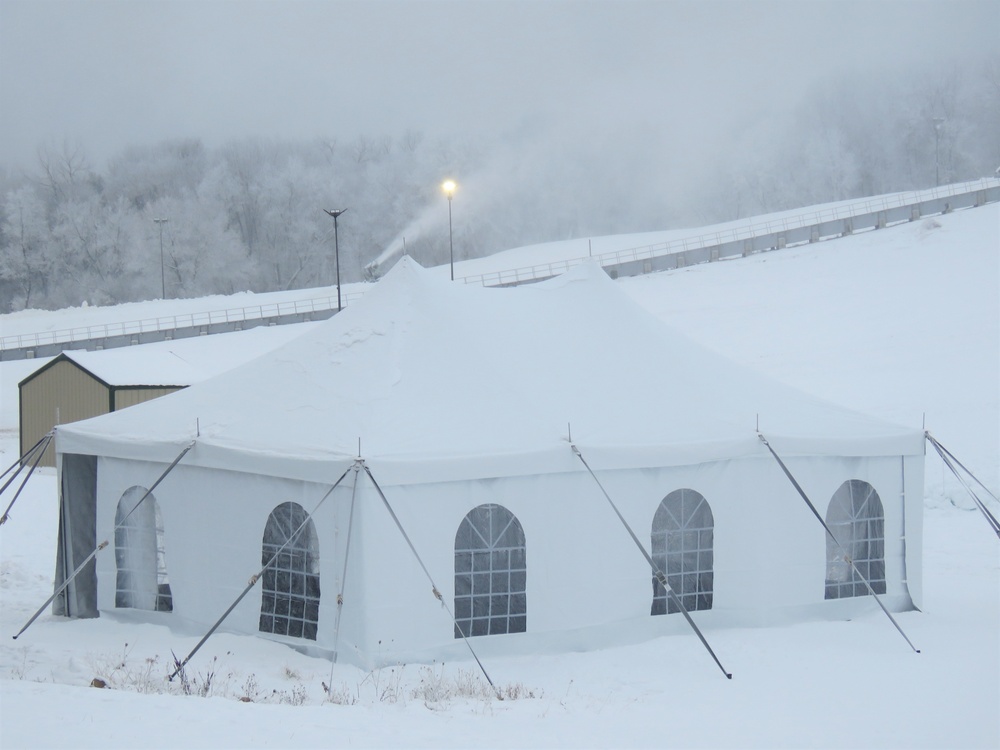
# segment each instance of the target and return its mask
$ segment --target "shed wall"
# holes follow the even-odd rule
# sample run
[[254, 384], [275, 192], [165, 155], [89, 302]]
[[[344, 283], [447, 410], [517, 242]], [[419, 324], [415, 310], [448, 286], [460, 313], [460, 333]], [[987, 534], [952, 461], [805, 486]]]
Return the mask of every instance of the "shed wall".
[[[57, 424], [65, 424], [95, 417], [173, 393], [185, 386], [143, 386], [111, 387], [71, 361], [56, 361], [20, 386], [20, 451], [22, 455]], [[49, 445], [38, 466], [55, 467], [55, 458], [53, 447]]]
[[151, 387], [143, 386], [116, 388], [113, 393], [113, 410], [118, 410], [154, 399], [181, 390], [182, 386]]
[[[65, 424], [105, 414], [111, 411], [110, 388], [73, 363], [65, 360], [56, 362], [35, 377], [23, 383], [19, 389], [20, 405], [20, 442], [22, 455], [58, 423]], [[39, 465], [51, 467], [55, 466], [54, 448], [50, 444]]]

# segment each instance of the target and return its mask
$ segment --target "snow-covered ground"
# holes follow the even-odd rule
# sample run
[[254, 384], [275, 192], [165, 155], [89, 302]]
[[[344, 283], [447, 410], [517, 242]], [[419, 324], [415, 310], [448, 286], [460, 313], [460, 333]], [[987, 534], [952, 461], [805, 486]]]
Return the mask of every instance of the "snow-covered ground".
[[[599, 652], [492, 659], [484, 666], [513, 699], [497, 701], [484, 689], [475, 664], [409, 665], [367, 673], [344, 665], [331, 665], [262, 639], [218, 633], [190, 664], [188, 688], [164, 681], [173, 653], [183, 657], [203, 634], [180, 626], [130, 622], [126, 613], [70, 622], [45, 614], [15, 642], [11, 637], [51, 593], [56, 528], [55, 473], [43, 469], [33, 477], [0, 535], [0, 743], [2, 747], [604, 747], [1000, 747], [1000, 543], [935, 457], [928, 455], [926, 475], [923, 612], [900, 613], [896, 619], [922, 653], [914, 654], [880, 611], [846, 622], [808, 622], [776, 628], [707, 630], [706, 635], [734, 678], [726, 681], [693, 636], [681, 635]], [[989, 206], [830, 242], [619, 281], [641, 304], [697, 340], [774, 377], [850, 407], [913, 426], [923, 423], [997, 493], [1000, 470], [1000, 206]], [[16, 383], [41, 363], [0, 362], [0, 465], [10, 466], [17, 453]], [[135, 308], [88, 309], [86, 315], [154, 317], [186, 303], [157, 302], [158, 312], [134, 314]], [[45, 314], [54, 327], [75, 327], [80, 310]], [[97, 677], [115, 689], [88, 688]], [[331, 684], [336, 701], [326, 700], [323, 683]], [[511, 261], [502, 254], [493, 258], [498, 269]]]

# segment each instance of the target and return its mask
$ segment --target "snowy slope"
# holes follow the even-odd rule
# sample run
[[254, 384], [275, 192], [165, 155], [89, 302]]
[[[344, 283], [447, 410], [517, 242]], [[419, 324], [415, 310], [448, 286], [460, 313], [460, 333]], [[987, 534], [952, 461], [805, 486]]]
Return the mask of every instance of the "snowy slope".
[[[1000, 745], [1000, 559], [997, 540], [935, 461], [928, 457], [924, 561], [925, 611], [899, 614], [900, 625], [923, 653], [915, 655], [880, 612], [846, 622], [810, 622], [779, 628], [709, 630], [706, 635], [734, 678], [725, 680], [693, 636], [675, 636], [605, 652], [491, 660], [485, 665], [495, 682], [521, 698], [499, 702], [466, 687], [478, 678], [474, 662], [362, 672], [330, 664], [259, 639], [217, 634], [190, 664], [194, 693], [212, 673], [211, 698], [167, 695], [182, 689], [163, 680], [172, 651], [184, 656], [202, 635], [179, 624], [135, 624], [123, 613], [93, 621], [59, 621], [46, 614], [16, 641], [10, 639], [51, 592], [56, 523], [54, 474], [46, 469], [33, 479], [0, 534], [0, 738], [1, 747], [431, 747], [879, 747], [994, 748]], [[922, 422], [997, 490], [1000, 360], [1000, 207], [989, 206], [851, 238], [619, 282], [637, 301], [692, 337], [753, 368], [840, 404], [914, 427]], [[10, 419], [19, 363], [0, 363], [0, 461], [5, 469], [16, 457], [16, 425]], [[322, 682], [332, 683], [339, 702], [323, 702]], [[106, 679], [117, 691], [87, 688], [94, 677]]]

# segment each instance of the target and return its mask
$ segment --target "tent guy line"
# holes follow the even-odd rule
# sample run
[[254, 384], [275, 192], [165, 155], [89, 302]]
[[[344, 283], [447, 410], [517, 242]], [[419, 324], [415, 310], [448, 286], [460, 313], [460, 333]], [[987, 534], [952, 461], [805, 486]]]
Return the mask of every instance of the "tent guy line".
[[814, 515], [820, 522], [827, 534], [844, 554], [844, 560], [849, 563], [857, 576], [863, 582], [869, 593], [874, 599], [896, 629], [915, 653], [921, 653], [910, 640], [874, 590], [869, 581], [867, 576], [861, 573], [852, 557], [833, 533], [829, 526], [785, 464], [772, 447], [763, 434], [758, 431], [757, 436], [774, 458], [788, 479]]
[[18, 468], [0, 489], [0, 496], [11, 485], [28, 461], [31, 461], [31, 466], [15, 494], [0, 518], [0, 525], [4, 525], [9, 518], [9, 513], [18, 498], [37, 467], [54, 436], [54, 430], [50, 430], [47, 434], [40, 439], [33, 447], [4, 472], [4, 476], [17, 466]]
[[[345, 544], [344, 563], [340, 580], [340, 588], [337, 595], [333, 650], [331, 661], [331, 670], [329, 684], [327, 691], [328, 695], [332, 689], [334, 668], [338, 660], [340, 626], [344, 600], [344, 592], [346, 587], [347, 573], [350, 556], [350, 548], [352, 536], [357, 489], [357, 481], [360, 468], [359, 464], [356, 460], [352, 467], [354, 474], [348, 523], [348, 527]], [[360, 437], [359, 439], [359, 454], [360, 452]]]
[[995, 501], [999, 499], [965, 466], [949, 451], [932, 436], [929, 431], [925, 431], [925, 438], [935, 449], [944, 463], [968, 492], [994, 532], [1000, 538], [1000, 521], [991, 513], [966, 480], [959, 472], [956, 466], [961, 468], [970, 477]]
[[[48, 436], [48, 434], [44, 435], [22, 455], [13, 462], [0, 476], [1, 479], [6, 476], [17, 467], [23, 467], [24, 464], [38, 447]], [[0, 490], [1, 494], [13, 480], [8, 480]], [[21, 468], [18, 468], [14, 475], [18, 474]]]
[[503, 695], [493, 682], [475, 651], [464, 628], [458, 625], [457, 619], [443, 598], [432, 577], [408, 535], [404, 529], [382, 490], [368, 466], [361, 461], [368, 476], [386, 508], [395, 524], [409, 546], [432, 586], [432, 593], [440, 602], [443, 609], [447, 612], [453, 623], [490, 686], [499, 700], [503, 701]]
[[657, 581], [661, 584], [673, 603], [679, 610], [727, 679], [732, 679], [732, 674], [726, 670], [683, 604], [667, 581], [666, 575], [655, 562], [642, 544], [633, 530], [627, 522], [612, 499], [591, 468], [576, 445], [570, 442], [570, 448], [587, 470], [604, 495], [636, 545], [647, 560]]
[[192, 440], [171, 463], [128, 513], [115, 526], [107, 539], [100, 543], [77, 567], [42, 605], [12, 638], [16, 640], [41, 614], [59, 595], [63, 593], [89, 562], [96, 557], [99, 552], [109, 545], [109, 539], [118, 529], [122, 527], [130, 515], [151, 495], [153, 491], [162, 481], [178, 464], [181, 460], [194, 446], [196, 441]]

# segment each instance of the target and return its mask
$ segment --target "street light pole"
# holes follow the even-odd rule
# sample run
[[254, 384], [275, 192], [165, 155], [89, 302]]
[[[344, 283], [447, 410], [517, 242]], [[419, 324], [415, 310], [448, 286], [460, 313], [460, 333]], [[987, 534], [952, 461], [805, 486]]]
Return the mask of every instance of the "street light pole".
[[452, 218], [452, 199], [457, 186], [453, 180], [448, 180], [443, 183], [442, 187], [448, 199], [449, 217], [449, 240], [451, 280], [454, 281], [454, 262], [453, 241]]
[[338, 312], [342, 309], [341, 300], [341, 287], [339, 265], [339, 248], [338, 225], [338, 217], [349, 209], [323, 209], [326, 213], [334, 219], [335, 229], [335, 257], [336, 279], [338, 306]]
[[163, 241], [163, 224], [167, 222], [168, 218], [154, 218], [153, 220], [159, 227], [160, 260], [161, 268], [161, 299], [165, 299], [165, 277], [164, 264]]

